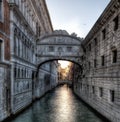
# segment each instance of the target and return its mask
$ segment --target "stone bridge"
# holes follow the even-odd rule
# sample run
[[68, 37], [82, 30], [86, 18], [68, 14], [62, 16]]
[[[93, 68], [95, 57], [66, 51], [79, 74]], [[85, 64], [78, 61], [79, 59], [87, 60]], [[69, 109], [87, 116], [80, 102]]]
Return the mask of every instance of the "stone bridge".
[[54, 60], [65, 60], [73, 62], [77, 64], [81, 65], [82, 61], [81, 62], [81, 58], [83, 55], [83, 49], [81, 45], [82, 39], [77, 37], [75, 34], [69, 35], [66, 31], [62, 30], [57, 30], [53, 32], [53, 33], [42, 36], [38, 41], [37, 39], [37, 62], [38, 66], [46, 62]]

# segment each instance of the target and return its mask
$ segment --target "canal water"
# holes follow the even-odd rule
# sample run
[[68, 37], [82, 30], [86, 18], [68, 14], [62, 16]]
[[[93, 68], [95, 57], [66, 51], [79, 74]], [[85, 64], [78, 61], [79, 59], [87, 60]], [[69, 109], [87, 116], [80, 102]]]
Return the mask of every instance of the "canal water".
[[47, 94], [42, 98], [38, 101], [34, 103], [31, 107], [26, 110], [21, 114], [18, 116], [13, 120], [9, 121], [10, 122], [107, 122], [105, 121], [104, 121], [97, 116], [96, 115], [90, 108], [86, 107], [84, 103], [79, 100], [73, 93], [71, 89], [66, 86], [68, 85], [64, 85], [64, 86], [59, 87]]

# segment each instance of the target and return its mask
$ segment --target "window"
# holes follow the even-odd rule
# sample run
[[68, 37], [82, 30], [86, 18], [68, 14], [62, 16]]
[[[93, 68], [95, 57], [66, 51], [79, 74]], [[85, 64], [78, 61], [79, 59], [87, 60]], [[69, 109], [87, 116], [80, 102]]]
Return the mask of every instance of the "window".
[[101, 56], [101, 65], [104, 66], [105, 64], [105, 63], [104, 59], [105, 61], [104, 56], [105, 55]]
[[41, 27], [39, 25], [38, 30], [38, 34], [40, 37], [41, 33]]
[[112, 53], [112, 62], [115, 63], [117, 62], [117, 50], [113, 50]]
[[103, 29], [102, 34], [102, 39], [105, 39], [106, 37], [106, 29]]
[[89, 93], [89, 85], [87, 85], [87, 90]]
[[91, 44], [88, 45], [89, 51], [91, 51]]
[[95, 46], [97, 46], [98, 42], [97, 43], [97, 38], [94, 39]]
[[2, 40], [0, 40], [0, 62], [2, 59]]
[[0, 0], [0, 20], [2, 20], [3, 14], [3, 2], [4, 1]]
[[95, 88], [96, 87], [92, 86], [92, 93], [95, 94]]
[[110, 101], [113, 102], [114, 102], [114, 101], [115, 97], [114, 99], [115, 95], [115, 91], [114, 90], [110, 90]]
[[67, 47], [67, 50], [68, 52], [72, 51], [72, 47]]
[[20, 78], [20, 69], [18, 68], [17, 72], [18, 70], [18, 78]]
[[91, 67], [91, 63], [89, 61], [88, 64], [89, 70]]
[[17, 70], [15, 66], [14, 71], [14, 78], [16, 78], [17, 74]]
[[15, 28], [14, 33], [14, 53], [16, 56], [17, 52], [17, 30]]
[[80, 84], [81, 86], [81, 91], [82, 89], [82, 83]]
[[99, 89], [99, 97], [103, 97], [103, 88], [101, 86]]
[[36, 24], [36, 34], [38, 37], [38, 21]]
[[96, 68], [97, 64], [97, 60], [95, 58], [94, 60], [94, 68]]
[[117, 17], [119, 16], [115, 17], [113, 21], [114, 23], [114, 30], [115, 32], [118, 28], [119, 22], [119, 17]]
[[53, 46], [49, 46], [49, 51], [52, 52], [54, 51], [54, 47]]
[[62, 47], [58, 47], [58, 52], [62, 52], [63, 51]]
[[84, 53], [86, 54], [86, 49], [84, 49]]

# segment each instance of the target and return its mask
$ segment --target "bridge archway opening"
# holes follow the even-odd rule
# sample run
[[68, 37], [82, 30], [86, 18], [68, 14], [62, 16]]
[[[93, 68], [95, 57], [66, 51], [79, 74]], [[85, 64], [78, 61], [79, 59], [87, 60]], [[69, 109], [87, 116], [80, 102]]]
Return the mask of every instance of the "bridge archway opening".
[[50, 59], [43, 62], [38, 65], [37, 70], [36, 77], [38, 77], [40, 67], [46, 63], [55, 61], [59, 62], [57, 61], [67, 61], [72, 63], [73, 65], [77, 65], [79, 68], [82, 75], [82, 73], [83, 69], [82, 64], [79, 63], [73, 60], [67, 59], [56, 58], [54, 59]]
[[41, 68], [39, 67], [48, 62], [57, 61], [65, 61], [72, 62], [72, 63], [77, 65], [81, 68], [79, 69], [82, 69], [82, 65], [79, 64], [79, 63], [69, 59], [61, 59], [58, 58], [54, 59], [50, 59], [43, 62], [38, 65], [37, 69]]

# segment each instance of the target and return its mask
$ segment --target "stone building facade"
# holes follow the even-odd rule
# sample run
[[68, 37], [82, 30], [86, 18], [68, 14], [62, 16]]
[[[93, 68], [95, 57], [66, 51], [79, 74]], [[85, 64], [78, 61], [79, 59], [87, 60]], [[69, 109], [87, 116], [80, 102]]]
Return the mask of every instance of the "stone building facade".
[[6, 118], [8, 115], [9, 117], [10, 105], [10, 61], [9, 63], [10, 59], [10, 30], [9, 15], [10, 15], [9, 6], [7, 0], [1, 0], [0, 3], [0, 120]]
[[[41, 51], [43, 48], [47, 50], [41, 52], [47, 54], [43, 56], [44, 61], [48, 61], [50, 58], [47, 53], [52, 54], [53, 61], [58, 55], [57, 59], [65, 59], [66, 55], [69, 56], [68, 60], [72, 60], [82, 66], [82, 72], [79, 66], [72, 67], [75, 71], [73, 75], [74, 79], [74, 89], [75, 93], [96, 110], [104, 116], [113, 122], [120, 122], [120, 93], [119, 95], [120, 89], [120, 48], [120, 4], [119, 0], [111, 0], [109, 4], [88, 34], [82, 42], [82, 46], [80, 41], [76, 46], [73, 57], [69, 57], [72, 50], [71, 46], [64, 45], [66, 40], [69, 40], [69, 38], [63, 40], [62, 36], [68, 37], [68, 35], [61, 35], [60, 38], [53, 34], [52, 33], [53, 30], [45, 0], [0, 0], [0, 121], [4, 120], [7, 117], [11, 114], [15, 114], [20, 111], [31, 103], [33, 99], [39, 98], [43, 95], [48, 91], [56, 86], [58, 82], [57, 79], [57, 61], [45, 63], [39, 67], [36, 65], [38, 62], [36, 55], [37, 51]], [[45, 38], [43, 42], [47, 42], [41, 46], [37, 46], [37, 43], [40, 37], [46, 35], [52, 34], [49, 38]], [[69, 45], [73, 45], [76, 39], [72, 35], [71, 39], [72, 39]], [[48, 44], [49, 40], [54, 41], [53, 45], [52, 43]], [[39, 62], [42, 62], [42, 60], [39, 56]], [[77, 51], [80, 53], [75, 53], [77, 48]], [[62, 56], [61, 52], [65, 52]], [[35, 50], [38, 47], [39, 50]], [[79, 64], [79, 58], [81, 62]], [[61, 49], [59, 47], [62, 45]], [[54, 45], [54, 47], [50, 46]], [[55, 49], [56, 51], [52, 51]], [[79, 50], [78, 45], [80, 48]]]
[[81, 76], [79, 73], [79, 69], [77, 75], [74, 79], [77, 82], [74, 82], [74, 89], [75, 93], [96, 110], [104, 116], [106, 117], [113, 122], [120, 122], [120, 70], [120, 1], [118, 0], [111, 0], [109, 4], [104, 11], [93, 27], [85, 38], [82, 44], [84, 48], [83, 63], [83, 73]]
[[[47, 9], [45, 1], [41, 0], [42, 1], [37, 0], [34, 3], [34, 0], [18, 0], [20, 1], [14, 0], [16, 1], [10, 1], [10, 29], [11, 49], [11, 74], [11, 109], [13, 114], [17, 112], [28, 105], [32, 102], [32, 99], [35, 99], [36, 94], [37, 86], [35, 85], [37, 81], [36, 80], [35, 75], [36, 69], [37, 71], [35, 52], [36, 54], [36, 42], [39, 37], [44, 34], [52, 32], [52, 27], [51, 23]], [[48, 65], [50, 64], [45, 64]]]
[[[53, 79], [55, 84], [49, 84], [52, 85], [49, 89], [44, 89], [44, 91], [37, 89], [42, 87], [37, 85], [35, 85], [42, 82], [36, 76], [36, 72], [41, 69], [37, 69], [36, 58], [36, 42], [39, 37], [47, 33], [51, 33], [53, 30], [51, 22], [45, 1], [46, 0], [1, 0], [0, 3], [0, 122], [11, 114], [15, 114], [20, 111], [31, 103], [33, 99], [36, 99], [36, 97], [40, 97], [46, 92], [56, 85], [57, 77], [55, 72], [57, 72], [56, 63], [57, 62], [52, 62], [44, 64], [45, 68], [43, 67], [41, 71], [38, 73], [42, 73], [44, 75], [49, 74], [52, 82]], [[47, 74], [46, 72], [47, 69]]]

